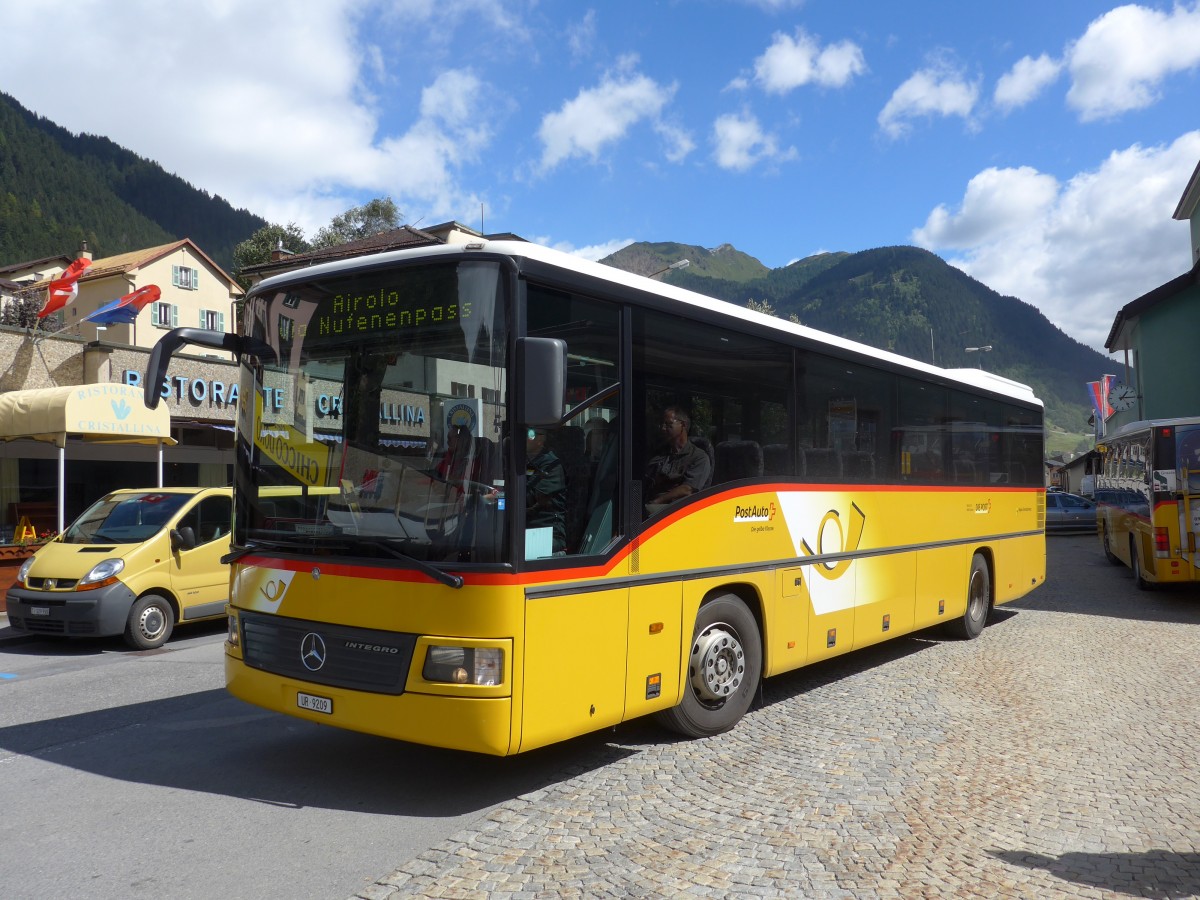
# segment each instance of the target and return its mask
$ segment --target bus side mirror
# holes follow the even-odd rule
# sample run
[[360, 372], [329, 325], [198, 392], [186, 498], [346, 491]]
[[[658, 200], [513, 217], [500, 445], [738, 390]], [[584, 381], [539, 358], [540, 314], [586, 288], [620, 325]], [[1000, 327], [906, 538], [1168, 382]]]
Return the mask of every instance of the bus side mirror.
[[171, 356], [183, 345], [191, 344], [232, 352], [237, 359], [244, 355], [254, 355], [274, 363], [276, 356], [273, 348], [261, 340], [229, 333], [197, 328], [180, 327], [170, 331], [159, 340], [152, 349], [144, 382], [144, 402], [147, 408], [156, 409], [159, 402], [163, 383]]
[[564, 409], [564, 401], [567, 376], [567, 345], [563, 340], [554, 338], [525, 337], [517, 340], [517, 359], [524, 407], [522, 421], [523, 425], [538, 426], [553, 426], [561, 423]]

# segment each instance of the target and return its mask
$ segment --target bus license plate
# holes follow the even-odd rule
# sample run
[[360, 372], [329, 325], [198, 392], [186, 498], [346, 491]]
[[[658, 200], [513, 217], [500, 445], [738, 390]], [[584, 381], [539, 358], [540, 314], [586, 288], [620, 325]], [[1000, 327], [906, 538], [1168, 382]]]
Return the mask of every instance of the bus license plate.
[[30, 614], [38, 616], [50, 616], [50, 609], [47, 607], [30, 607]]
[[307, 693], [297, 692], [297, 704], [299, 708], [324, 714], [332, 714], [332, 699], [313, 695]]

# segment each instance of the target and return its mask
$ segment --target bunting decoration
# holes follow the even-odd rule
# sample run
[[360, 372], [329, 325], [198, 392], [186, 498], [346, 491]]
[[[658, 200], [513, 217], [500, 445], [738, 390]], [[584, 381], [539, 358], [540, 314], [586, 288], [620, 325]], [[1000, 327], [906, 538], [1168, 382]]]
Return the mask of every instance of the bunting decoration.
[[83, 322], [90, 322], [97, 325], [128, 324], [133, 323], [138, 315], [145, 306], [160, 299], [162, 290], [156, 285], [151, 284], [138, 289], [104, 305], [81, 320]]
[[48, 286], [48, 295], [47, 302], [37, 314], [37, 318], [41, 319], [62, 309], [75, 299], [78, 293], [78, 280], [85, 270], [91, 265], [92, 261], [84, 257], [79, 257], [56, 279], [51, 281]]

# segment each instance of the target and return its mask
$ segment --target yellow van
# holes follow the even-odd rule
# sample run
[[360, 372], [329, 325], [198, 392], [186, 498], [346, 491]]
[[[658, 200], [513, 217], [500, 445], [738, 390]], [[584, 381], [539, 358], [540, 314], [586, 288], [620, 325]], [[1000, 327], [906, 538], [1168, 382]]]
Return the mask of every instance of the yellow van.
[[229, 594], [229, 566], [220, 561], [230, 550], [232, 490], [227, 488], [169, 488], [115, 491], [94, 503], [65, 530], [21, 566], [16, 581], [5, 597], [10, 627], [32, 634], [89, 637], [123, 634], [127, 643], [138, 650], [160, 647], [170, 636], [176, 623], [222, 617]]

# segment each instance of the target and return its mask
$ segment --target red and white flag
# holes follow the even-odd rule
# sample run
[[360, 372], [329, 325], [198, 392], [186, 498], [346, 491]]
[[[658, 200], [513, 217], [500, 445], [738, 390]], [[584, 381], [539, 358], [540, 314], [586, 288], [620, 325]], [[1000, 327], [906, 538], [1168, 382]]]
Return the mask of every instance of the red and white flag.
[[48, 284], [48, 298], [46, 304], [36, 315], [40, 319], [54, 313], [68, 305], [78, 294], [78, 279], [92, 263], [90, 259], [79, 257], [57, 278]]

